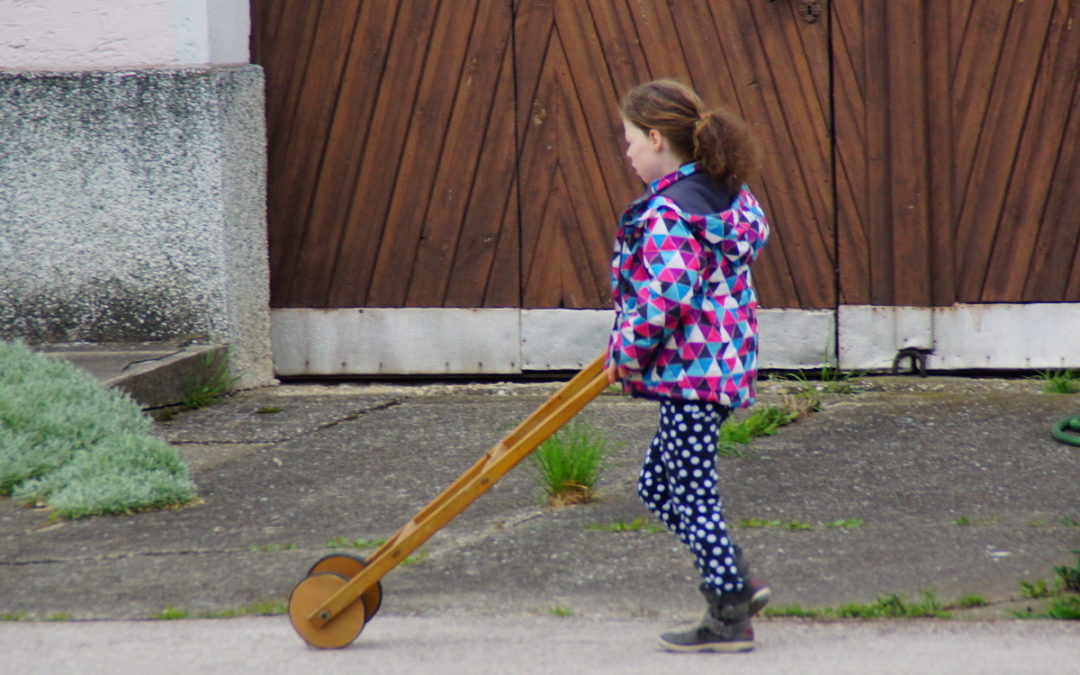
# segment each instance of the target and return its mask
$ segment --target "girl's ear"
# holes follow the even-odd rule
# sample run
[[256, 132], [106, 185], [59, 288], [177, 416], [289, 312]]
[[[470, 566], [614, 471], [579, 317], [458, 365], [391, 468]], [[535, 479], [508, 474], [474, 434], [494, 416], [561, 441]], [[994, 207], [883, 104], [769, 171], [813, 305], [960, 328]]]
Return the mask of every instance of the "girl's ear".
[[658, 130], [650, 129], [648, 133], [652, 149], [656, 152], [660, 152], [664, 146], [664, 138]]

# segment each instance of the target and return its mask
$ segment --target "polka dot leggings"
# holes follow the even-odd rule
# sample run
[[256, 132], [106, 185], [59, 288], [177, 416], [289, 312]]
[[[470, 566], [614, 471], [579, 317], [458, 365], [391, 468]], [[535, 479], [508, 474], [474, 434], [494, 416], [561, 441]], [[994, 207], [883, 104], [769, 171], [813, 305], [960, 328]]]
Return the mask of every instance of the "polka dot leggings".
[[667, 525], [691, 551], [695, 558], [695, 564], [706, 583], [720, 594], [742, 591], [745, 586], [737, 571], [734, 548], [722, 512], [722, 503], [717, 492], [716, 441], [720, 425], [728, 414], [728, 408], [712, 403], [663, 399], [661, 403], [659, 427], [643, 463], [638, 484], [638, 493], [648, 508]]

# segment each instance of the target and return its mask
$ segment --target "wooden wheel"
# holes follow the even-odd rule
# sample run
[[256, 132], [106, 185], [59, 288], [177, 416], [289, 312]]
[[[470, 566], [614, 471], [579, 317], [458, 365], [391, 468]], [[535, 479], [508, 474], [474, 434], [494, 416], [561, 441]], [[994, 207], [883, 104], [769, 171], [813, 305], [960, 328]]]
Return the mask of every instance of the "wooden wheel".
[[362, 597], [358, 598], [330, 621], [318, 628], [307, 619], [316, 609], [348, 582], [344, 576], [331, 572], [320, 572], [307, 577], [294, 588], [290, 597], [288, 608], [290, 621], [293, 627], [308, 644], [320, 648], [339, 648], [350, 644], [360, 633], [364, 627], [366, 614]]
[[[315, 563], [308, 572], [308, 576], [322, 572], [331, 572], [341, 575], [347, 579], [351, 579], [365, 569], [367, 564], [364, 558], [347, 554], [332, 554], [324, 557]], [[370, 621], [376, 614], [381, 606], [382, 590], [381, 581], [362, 592], [362, 597], [366, 611], [366, 621]]]

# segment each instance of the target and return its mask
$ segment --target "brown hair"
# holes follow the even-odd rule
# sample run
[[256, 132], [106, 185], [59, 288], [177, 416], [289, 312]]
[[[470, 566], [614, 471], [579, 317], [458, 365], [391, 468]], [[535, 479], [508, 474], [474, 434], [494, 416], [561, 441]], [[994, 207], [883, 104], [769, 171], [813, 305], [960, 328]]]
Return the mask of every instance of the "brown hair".
[[759, 152], [757, 140], [745, 122], [736, 115], [723, 108], [707, 110], [698, 95], [689, 87], [675, 80], [661, 79], [641, 84], [628, 91], [620, 103], [620, 111], [625, 118], [645, 132], [655, 129], [671, 143], [675, 152], [682, 160], [698, 162], [704, 172], [717, 184], [734, 193], [738, 191], [742, 183], [752, 179], [757, 172]]

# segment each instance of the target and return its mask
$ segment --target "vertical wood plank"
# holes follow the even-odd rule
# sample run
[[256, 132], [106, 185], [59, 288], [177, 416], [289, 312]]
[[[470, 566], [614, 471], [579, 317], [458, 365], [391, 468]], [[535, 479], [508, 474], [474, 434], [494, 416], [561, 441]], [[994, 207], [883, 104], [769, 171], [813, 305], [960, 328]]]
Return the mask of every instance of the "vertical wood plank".
[[958, 19], [952, 2], [931, 2], [926, 5], [925, 16], [926, 42], [924, 72], [926, 87], [927, 150], [926, 155], [928, 186], [926, 223], [929, 243], [930, 305], [947, 307], [956, 301], [954, 236], [955, 228], [953, 181], [953, 157], [954, 133], [952, 124], [951, 93], [951, 76], [954, 66], [954, 56], [951, 46], [952, 32]]
[[929, 189], [926, 165], [927, 136], [925, 123], [926, 89], [924, 79], [925, 39], [922, 33], [924, 24], [922, 0], [894, 0], [885, 4], [885, 28], [887, 32], [885, 58], [889, 86], [888, 109], [888, 129], [886, 150], [890, 179], [890, 206], [886, 221], [890, 237], [883, 238], [888, 248], [886, 254], [892, 258], [892, 276], [888, 281], [888, 304], [904, 306], [927, 306], [931, 304], [931, 273], [929, 265], [929, 211], [927, 203]]
[[866, 176], [866, 229], [869, 246], [868, 267], [870, 274], [870, 303], [878, 305], [889, 305], [893, 303], [892, 284], [894, 277], [891, 243], [892, 233], [889, 223], [891, 194], [891, 181], [888, 148], [888, 111], [890, 84], [888, 80], [887, 42], [891, 36], [886, 27], [885, 3], [864, 3], [863, 43], [866, 47], [863, 56], [863, 66], [865, 74], [867, 171]]

